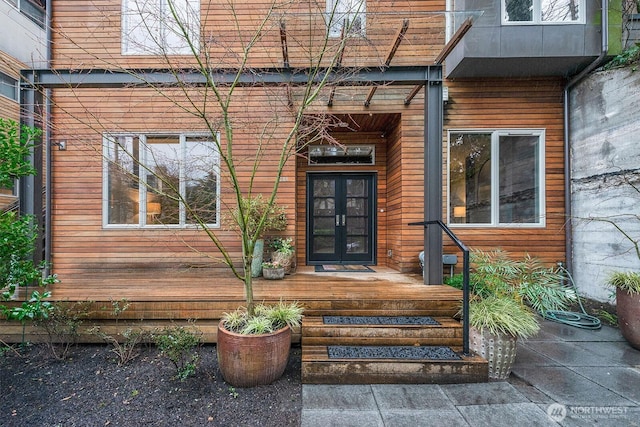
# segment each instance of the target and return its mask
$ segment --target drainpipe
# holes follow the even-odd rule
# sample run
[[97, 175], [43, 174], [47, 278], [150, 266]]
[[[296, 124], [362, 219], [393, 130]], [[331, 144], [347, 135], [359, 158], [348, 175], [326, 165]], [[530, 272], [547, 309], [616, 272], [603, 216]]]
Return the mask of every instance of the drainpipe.
[[598, 57], [578, 74], [573, 77], [565, 86], [563, 94], [564, 114], [564, 163], [565, 177], [564, 181], [565, 203], [565, 213], [566, 217], [565, 228], [565, 242], [566, 268], [569, 272], [573, 272], [572, 231], [573, 233], [572, 220], [571, 183], [571, 153], [569, 113], [570, 109], [570, 102], [569, 93], [572, 88], [586, 77], [590, 73], [604, 62], [608, 53], [609, 46], [608, 33], [608, 0], [602, 0], [601, 5], [601, 51]]
[[[51, 217], [52, 195], [52, 165], [51, 134], [51, 113], [52, 109], [51, 100], [51, 89], [47, 89], [45, 93], [45, 117], [44, 128], [45, 160], [45, 199], [44, 212], [45, 210], [44, 227], [45, 240], [44, 249], [44, 259], [47, 265], [44, 272], [46, 276], [50, 275], [50, 265], [52, 257], [51, 250]], [[46, 50], [46, 62], [48, 68], [52, 68], [52, 33], [51, 29], [52, 17], [52, 0], [46, 0], [45, 6], [46, 10], [45, 12]]]

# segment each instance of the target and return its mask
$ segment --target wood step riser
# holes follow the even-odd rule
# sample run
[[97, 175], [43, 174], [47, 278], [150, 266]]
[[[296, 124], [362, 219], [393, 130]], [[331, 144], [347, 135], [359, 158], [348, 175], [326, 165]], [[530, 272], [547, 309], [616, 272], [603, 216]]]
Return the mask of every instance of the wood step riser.
[[304, 336], [302, 339], [302, 346], [308, 345], [312, 346], [323, 345], [338, 345], [347, 346], [351, 345], [366, 346], [442, 346], [462, 348], [462, 338], [383, 338], [371, 337], [367, 338], [359, 337], [310, 337]]
[[485, 359], [478, 356], [466, 356], [459, 360], [419, 360], [397, 359], [329, 359], [326, 346], [303, 346], [302, 357], [302, 382], [306, 384], [388, 384], [392, 383], [403, 384], [439, 384], [481, 382], [488, 382], [488, 365]]
[[409, 362], [360, 360], [356, 361], [302, 362], [302, 384], [447, 384], [481, 382], [488, 382], [488, 367], [486, 363], [478, 363], [471, 361], [454, 362], [450, 361], [415, 361]]
[[450, 318], [434, 318], [441, 324], [435, 325], [379, 325], [325, 324], [323, 317], [305, 317], [303, 321], [303, 336], [302, 341], [303, 345], [423, 345], [462, 346], [462, 328], [460, 323]]
[[305, 315], [310, 316], [332, 315], [341, 316], [420, 316], [443, 317], [455, 317], [459, 311], [459, 306], [452, 307], [431, 308], [427, 307], [397, 308], [378, 308], [374, 307], [368, 308], [324, 308], [320, 309], [308, 308], [305, 309]]

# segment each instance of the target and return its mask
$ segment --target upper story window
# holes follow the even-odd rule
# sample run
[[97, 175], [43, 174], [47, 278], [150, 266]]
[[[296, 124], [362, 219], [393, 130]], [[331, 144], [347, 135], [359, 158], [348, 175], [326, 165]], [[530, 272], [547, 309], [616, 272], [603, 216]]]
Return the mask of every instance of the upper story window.
[[196, 217], [209, 226], [218, 226], [220, 221], [219, 202], [219, 157], [216, 145], [209, 135], [174, 134], [170, 135], [105, 135], [104, 142], [103, 182], [103, 225], [108, 226], [161, 226], [182, 227], [198, 224]]
[[327, 22], [329, 34], [330, 37], [340, 37], [343, 32], [343, 28], [348, 28], [348, 35], [365, 35], [366, 21], [366, 0], [327, 0], [326, 4]]
[[122, 7], [122, 53], [126, 55], [188, 55], [193, 53], [191, 45], [197, 52], [199, 48], [200, 26], [200, 0], [123, 0]]
[[463, 224], [477, 226], [544, 226], [544, 130], [519, 130], [508, 130], [449, 131], [449, 162], [448, 185], [449, 195], [448, 218], [450, 224]]
[[584, 0], [502, 0], [502, 7], [503, 23], [509, 23], [524, 24], [528, 23], [535, 24], [580, 23], [584, 23]]
[[22, 13], [43, 28], [45, 25], [46, 15], [45, 11], [46, 1], [44, 0], [5, 0], [14, 6], [19, 9]]
[[18, 80], [4, 73], [0, 72], [0, 95], [7, 97], [14, 101], [19, 102], [19, 93]]

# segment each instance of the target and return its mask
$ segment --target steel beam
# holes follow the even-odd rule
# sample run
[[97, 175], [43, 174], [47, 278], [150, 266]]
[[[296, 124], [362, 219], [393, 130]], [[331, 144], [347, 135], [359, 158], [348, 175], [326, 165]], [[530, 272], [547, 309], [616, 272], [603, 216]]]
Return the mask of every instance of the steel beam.
[[376, 86], [421, 85], [430, 80], [433, 76], [442, 74], [441, 65], [429, 66], [393, 66], [377, 68], [347, 67], [340, 67], [332, 69], [322, 69], [306, 68], [302, 69], [288, 68], [267, 68], [242, 70], [232, 69], [212, 69], [206, 74], [194, 69], [123, 69], [117, 70], [95, 69], [68, 70], [64, 69], [39, 69], [23, 71], [23, 87], [54, 88], [111, 88], [157, 86], [174, 86], [187, 84], [202, 86], [213, 83], [220, 85], [229, 85], [237, 81], [238, 86], [302, 86], [311, 83], [320, 83], [326, 77], [329, 85], [348, 86]]
[[[442, 146], [443, 124], [443, 102], [442, 75], [430, 75], [430, 80], [425, 86], [425, 92], [424, 121], [425, 125], [424, 136], [424, 207], [425, 221], [442, 221]], [[439, 227], [432, 225], [424, 227], [424, 244], [425, 256], [423, 281], [427, 285], [442, 284], [442, 232]]]

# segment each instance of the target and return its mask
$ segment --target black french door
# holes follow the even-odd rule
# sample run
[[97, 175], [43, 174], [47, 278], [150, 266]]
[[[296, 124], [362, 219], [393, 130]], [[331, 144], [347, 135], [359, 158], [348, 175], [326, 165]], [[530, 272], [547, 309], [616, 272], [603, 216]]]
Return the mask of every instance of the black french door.
[[307, 175], [307, 252], [309, 264], [331, 263], [336, 264], [375, 264], [375, 224], [376, 220], [375, 189], [375, 173], [320, 173]]

